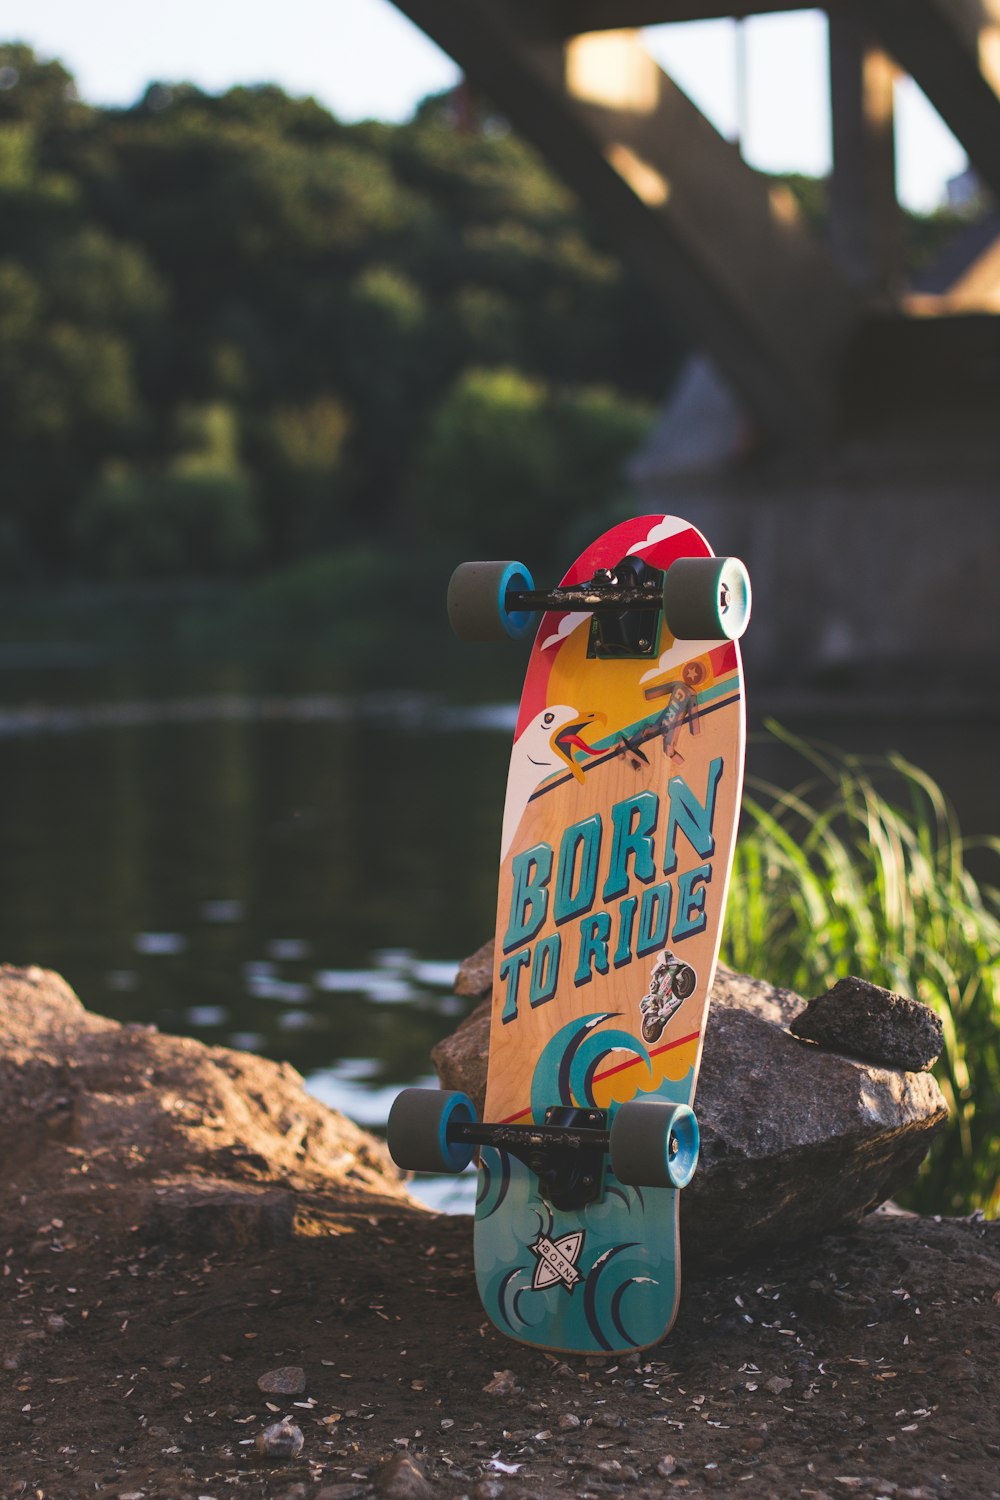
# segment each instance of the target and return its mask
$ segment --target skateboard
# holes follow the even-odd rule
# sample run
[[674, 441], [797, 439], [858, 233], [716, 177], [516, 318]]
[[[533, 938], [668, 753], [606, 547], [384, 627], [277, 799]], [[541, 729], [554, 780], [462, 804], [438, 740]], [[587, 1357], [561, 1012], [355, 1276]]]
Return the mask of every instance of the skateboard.
[[724, 911], [742, 788], [745, 721], [739, 639], [750, 615], [750, 581], [738, 559], [716, 558], [698, 530], [674, 516], [645, 516], [615, 525], [584, 551], [555, 588], [540, 590], [520, 563], [466, 563], [455, 571], [448, 594], [451, 623], [464, 638], [527, 637], [542, 611], [522, 691], [504, 805], [485, 1119], [479, 1123], [468, 1095], [430, 1089], [404, 1089], [390, 1111], [387, 1144], [397, 1164], [414, 1170], [461, 1171], [479, 1151], [474, 1262], [479, 1293], [493, 1324], [515, 1340], [556, 1352], [599, 1353], [639, 1350], [659, 1342], [674, 1324], [680, 1293], [678, 1197], [698, 1164], [699, 1131], [692, 1107]]

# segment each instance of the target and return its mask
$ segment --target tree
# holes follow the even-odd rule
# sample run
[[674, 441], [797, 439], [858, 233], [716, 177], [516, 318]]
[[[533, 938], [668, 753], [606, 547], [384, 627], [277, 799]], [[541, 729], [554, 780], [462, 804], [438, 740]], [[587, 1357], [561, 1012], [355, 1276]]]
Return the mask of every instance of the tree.
[[479, 495], [556, 518], [613, 490], [626, 434], [641, 429], [640, 409], [669, 379], [675, 347], [658, 332], [634, 284], [583, 223], [572, 197], [502, 122], [481, 111], [459, 121], [446, 103], [421, 110], [410, 126], [343, 125], [311, 99], [292, 99], [270, 84], [210, 96], [189, 83], [156, 82], [131, 109], [105, 111], [80, 104], [66, 69], [7, 46], [0, 59], [0, 565], [112, 574], [229, 570], [392, 534], [416, 538], [414, 494], [437, 531], [473, 535], [491, 508]]
[[427, 529], [437, 538], [448, 538], [458, 548], [496, 557], [514, 555], [531, 535], [537, 561], [558, 552], [558, 539], [582, 511], [587, 514], [615, 495], [625, 457], [634, 449], [648, 427], [651, 412], [604, 389], [556, 390], [513, 369], [465, 371], [432, 413], [425, 439], [417, 455], [415, 495]]

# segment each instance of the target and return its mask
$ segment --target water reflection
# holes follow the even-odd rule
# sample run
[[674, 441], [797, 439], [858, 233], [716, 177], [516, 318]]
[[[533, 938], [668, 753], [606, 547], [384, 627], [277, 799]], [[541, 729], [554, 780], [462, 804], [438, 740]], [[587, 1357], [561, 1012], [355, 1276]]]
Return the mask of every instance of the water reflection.
[[289, 1060], [324, 1090], [353, 1069], [349, 1112], [367, 1124], [380, 1124], [395, 1088], [426, 1075], [430, 1049], [466, 1009], [450, 991], [459, 957], [477, 946], [491, 923], [500, 807], [490, 789], [503, 784], [505, 738], [486, 731], [511, 717], [511, 709], [445, 709], [434, 693], [225, 692], [101, 701], [91, 677], [86, 700], [78, 683], [64, 685], [79, 700], [52, 704], [41, 696], [0, 710], [0, 783], [4, 788], [4, 838], [0, 852], [0, 950], [5, 961], [41, 963], [63, 972], [93, 1010]]

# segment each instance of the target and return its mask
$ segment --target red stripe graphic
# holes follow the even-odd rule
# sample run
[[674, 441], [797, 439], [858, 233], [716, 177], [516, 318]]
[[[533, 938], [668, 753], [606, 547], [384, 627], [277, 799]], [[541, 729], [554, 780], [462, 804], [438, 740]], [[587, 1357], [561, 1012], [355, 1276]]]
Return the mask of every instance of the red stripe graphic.
[[[643, 1060], [637, 1057], [633, 1057], [625, 1061], [603, 1070], [594, 1076], [596, 1083], [637, 1065]], [[653, 1049], [650, 1053], [650, 1058], [655, 1057], [698, 1039], [701, 1033], [697, 1031]], [[530, 1116], [531, 1106], [501, 1120], [499, 1124], [511, 1124]]]

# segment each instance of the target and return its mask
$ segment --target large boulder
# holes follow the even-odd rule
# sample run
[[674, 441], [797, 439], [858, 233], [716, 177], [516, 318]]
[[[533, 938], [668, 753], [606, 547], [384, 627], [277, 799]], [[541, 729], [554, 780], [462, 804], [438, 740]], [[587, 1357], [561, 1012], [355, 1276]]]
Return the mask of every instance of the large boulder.
[[[873, 1065], [796, 1038], [788, 1029], [806, 1003], [794, 993], [719, 966], [713, 989], [696, 1102], [702, 1139], [701, 1165], [684, 1195], [681, 1221], [687, 1264], [723, 1265], [768, 1247], [779, 1246], [853, 1223], [908, 1184], [948, 1115], [946, 1103], [932, 1075], [895, 1066]], [[490, 1006], [487, 998], [457, 1030], [434, 1049], [433, 1058], [442, 1086], [469, 1092], [482, 1116], [488, 1051]], [[492, 975], [492, 944], [488, 944], [462, 966], [456, 987], [464, 995], [489, 994]], [[914, 1022], [926, 1033], [926, 1018], [917, 1015]], [[853, 980], [852, 996], [864, 982]]]
[[295, 1068], [253, 1055], [161, 1033], [151, 1026], [121, 1024], [88, 1011], [62, 977], [39, 968], [0, 965], [0, 1210], [29, 1191], [44, 1198], [47, 1214], [84, 1223], [93, 1237], [140, 1233], [144, 1238], [203, 1250], [266, 1247], [289, 1237], [300, 1224], [311, 1194], [335, 1189], [345, 1220], [354, 1210], [363, 1221], [381, 1199], [397, 1207], [411, 1201], [383, 1146], [372, 1136], [310, 1096]]

